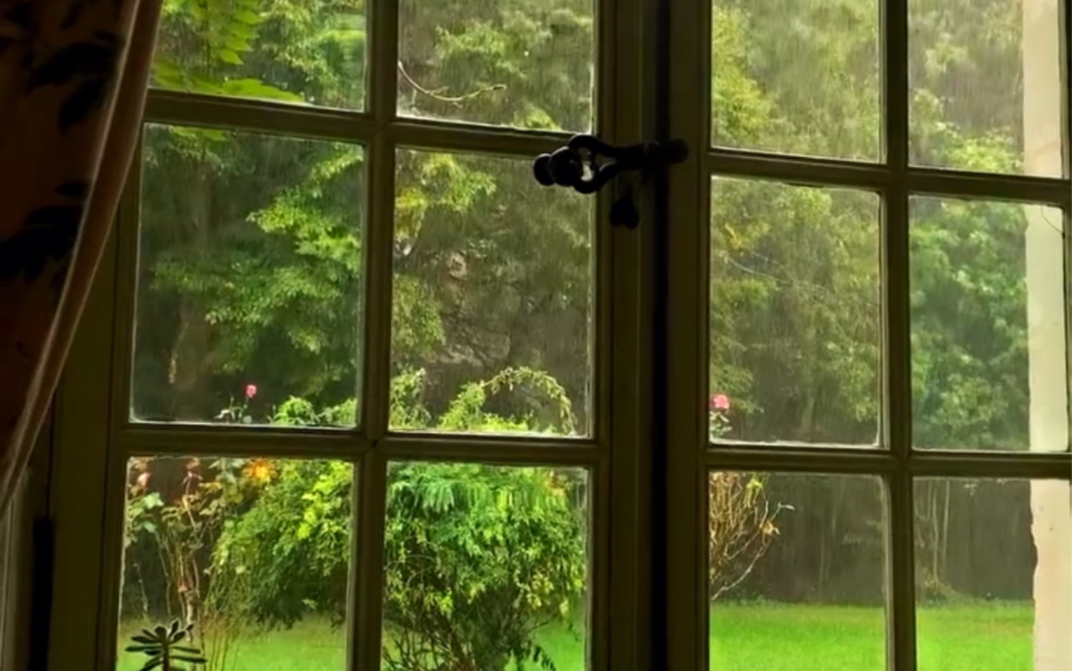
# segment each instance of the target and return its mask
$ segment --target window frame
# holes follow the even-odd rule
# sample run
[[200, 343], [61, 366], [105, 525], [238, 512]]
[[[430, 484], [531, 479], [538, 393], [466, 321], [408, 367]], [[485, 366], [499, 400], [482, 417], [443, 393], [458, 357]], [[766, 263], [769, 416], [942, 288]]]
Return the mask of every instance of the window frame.
[[[368, 390], [387, 388], [387, 356], [365, 357], [361, 428], [352, 431], [134, 424], [127, 422], [137, 233], [139, 170], [134, 170], [57, 398], [49, 511], [58, 523], [50, 669], [85, 668], [88, 654], [99, 671], [111, 671], [114, 660], [126, 457], [136, 454], [245, 454], [359, 459], [354, 547], [381, 548], [386, 467], [389, 458], [471, 460], [509, 464], [549, 463], [592, 467], [595, 529], [591, 542], [591, 668], [646, 669], [656, 657], [675, 670], [708, 668], [704, 475], [713, 468], [878, 475], [888, 490], [888, 669], [910, 671], [916, 666], [913, 574], [912, 483], [917, 476], [1070, 477], [1070, 453], [980, 453], [910, 449], [908, 258], [909, 193], [1052, 203], [1062, 208], [1065, 239], [1070, 240], [1068, 83], [1062, 99], [1064, 179], [996, 176], [908, 165], [907, 0], [882, 1], [884, 96], [885, 122], [886, 160], [875, 164], [709, 147], [711, 0], [604, 0], [597, 11], [595, 132], [615, 145], [676, 136], [697, 149], [656, 188], [638, 195], [646, 222], [633, 231], [607, 226], [608, 193], [597, 200], [594, 230], [598, 303], [596, 341], [610, 345], [596, 359], [593, 436], [578, 440], [388, 433], [387, 403]], [[707, 390], [708, 212], [711, 173], [815, 185], [865, 188], [880, 193], [885, 207], [881, 229], [884, 351], [882, 410], [886, 451], [843, 447], [736, 445], [709, 451], [703, 413]], [[222, 127], [364, 143], [369, 171], [369, 251], [365, 301], [366, 351], [385, 353], [390, 340], [390, 256], [395, 148], [400, 146], [530, 157], [561, 145], [570, 136], [395, 116], [398, 0], [372, 0], [366, 111], [327, 110], [153, 90], [148, 97], [145, 121]], [[355, 553], [353, 576], [364, 589], [352, 608], [349, 668], [379, 668], [382, 551]], [[1062, 73], [1068, 82], [1068, 34]], [[662, 225], [674, 221], [699, 221], [697, 226]], [[1065, 275], [1069, 283], [1070, 250], [1066, 247]], [[1066, 304], [1067, 367], [1070, 317]], [[670, 115], [662, 100], [676, 101]]]
[[[186, 125], [362, 144], [367, 174], [362, 381], [358, 425], [349, 429], [310, 429], [131, 422], [129, 418], [136, 291], [141, 169], [139, 146], [111, 235], [57, 394], [50, 514], [58, 522], [49, 669], [92, 668], [113, 671], [115, 662], [127, 460], [134, 456], [247, 456], [339, 459], [355, 464], [353, 532], [347, 630], [347, 668], [380, 668], [386, 480], [388, 461], [438, 461], [585, 467], [590, 479], [588, 660], [590, 668], [641, 669], [648, 657], [642, 621], [632, 615], [642, 611], [647, 592], [647, 483], [638, 474], [648, 455], [648, 408], [642, 384], [647, 366], [645, 324], [648, 267], [639, 232], [604, 226], [611, 196], [600, 193], [593, 206], [592, 243], [593, 330], [590, 334], [592, 397], [590, 433], [581, 438], [392, 432], [387, 424], [396, 149], [428, 149], [527, 160], [565, 144], [573, 133], [530, 131], [460, 122], [397, 116], [398, 0], [372, 0], [367, 7], [370, 39], [365, 110], [339, 110], [149, 89], [143, 123]], [[642, 28], [645, 0], [594, 1], [593, 132], [616, 144], [638, 143], [646, 137], [644, 100], [633, 84], [647, 76], [638, 43], [650, 38]]]
[[[942, 196], [1053, 205], [1063, 211], [1066, 370], [1070, 364], [1070, 177], [1069, 0], [1059, 1], [1062, 97], [1062, 178], [988, 174], [912, 166], [909, 161], [909, 0], [879, 0], [882, 156], [873, 163], [716, 147], [711, 143], [711, 50], [712, 0], [672, 0], [663, 23], [663, 41], [671, 45], [664, 72], [676, 111], [665, 120], [668, 135], [705, 150], [693, 152], [685, 163], [672, 168], [667, 199], [667, 221], [699, 222], [696, 226], [666, 226], [664, 264], [668, 302], [664, 339], [666, 387], [656, 392], [666, 397], [666, 435], [655, 449], [666, 457], [666, 512], [661, 527], [667, 541], [667, 667], [674, 669], [708, 669], [709, 661], [706, 518], [708, 472], [723, 469], [812, 474], [874, 475], [884, 481], [886, 517], [887, 668], [892, 671], [915, 671], [917, 665], [914, 569], [913, 484], [917, 478], [932, 476], [1029, 478], [1071, 480], [1071, 451], [1023, 453], [912, 449], [909, 276], [909, 195]], [[710, 184], [713, 175], [770, 180], [795, 185], [856, 188], [877, 193], [881, 199], [880, 256], [881, 322], [880, 440], [878, 446], [768, 444], [756, 442], [709, 443], [707, 431]]]

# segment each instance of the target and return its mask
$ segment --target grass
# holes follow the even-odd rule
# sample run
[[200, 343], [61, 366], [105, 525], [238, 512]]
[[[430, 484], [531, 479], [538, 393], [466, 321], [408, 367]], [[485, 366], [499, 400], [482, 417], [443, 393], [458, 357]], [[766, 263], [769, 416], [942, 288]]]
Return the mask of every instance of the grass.
[[[713, 608], [710, 623], [710, 662], [712, 671], [880, 671], [885, 669], [885, 619], [882, 609], [861, 607], [771, 604], [722, 604]], [[918, 611], [918, 667], [920, 671], [1032, 671], [1032, 636], [1033, 612], [1031, 604], [977, 603], [969, 605], [927, 608]], [[333, 630], [325, 623], [306, 621], [289, 630], [247, 637], [237, 642], [231, 660], [224, 671], [344, 671], [346, 646], [343, 630]], [[539, 631], [538, 640], [553, 659], [559, 671], [583, 671], [586, 645], [579, 634], [561, 625]], [[116, 671], [138, 671], [139, 657], [122, 653]]]
[[[792, 605], [727, 605], [714, 607], [710, 624], [710, 668], [715, 671], [882, 671], [886, 668], [885, 615], [881, 609], [861, 607]], [[918, 618], [918, 671], [1032, 671], [1032, 640], [1033, 610], [1031, 605], [986, 603], [919, 609]]]

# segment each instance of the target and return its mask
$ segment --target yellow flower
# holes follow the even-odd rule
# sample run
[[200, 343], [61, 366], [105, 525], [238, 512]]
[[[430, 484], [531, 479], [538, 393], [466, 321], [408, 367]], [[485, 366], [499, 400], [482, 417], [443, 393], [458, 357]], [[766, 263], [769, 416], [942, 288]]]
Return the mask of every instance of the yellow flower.
[[249, 461], [244, 468], [243, 475], [248, 479], [258, 484], [265, 484], [270, 481], [274, 474], [273, 464], [270, 460], [262, 458], [257, 458]]

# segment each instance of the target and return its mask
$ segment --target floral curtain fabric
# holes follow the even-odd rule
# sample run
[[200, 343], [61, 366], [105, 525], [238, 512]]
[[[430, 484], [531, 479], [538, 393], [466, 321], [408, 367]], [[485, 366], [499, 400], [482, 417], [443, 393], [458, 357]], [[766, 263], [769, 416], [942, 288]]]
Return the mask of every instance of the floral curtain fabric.
[[139, 132], [161, 0], [0, 0], [0, 510], [6, 509], [44, 419], [110, 229]]

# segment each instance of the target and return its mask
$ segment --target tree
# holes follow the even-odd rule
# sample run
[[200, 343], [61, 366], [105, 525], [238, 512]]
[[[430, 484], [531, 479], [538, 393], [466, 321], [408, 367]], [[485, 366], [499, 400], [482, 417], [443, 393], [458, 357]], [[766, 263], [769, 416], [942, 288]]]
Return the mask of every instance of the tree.
[[[141, 416], [208, 419], [245, 376], [261, 381], [266, 405], [299, 395], [322, 407], [354, 395], [363, 245], [362, 160], [357, 147], [191, 129], [152, 129], [147, 153], [142, 312], [153, 328], [139, 329], [138, 401]], [[547, 371], [562, 384], [585, 427], [588, 407], [587, 344], [583, 338], [558, 338], [556, 333], [586, 334], [591, 312], [591, 238], [586, 205], [566, 193], [537, 190], [524, 162], [406, 150], [399, 153], [394, 255], [393, 371], [424, 369], [428, 407], [441, 412], [460, 386], [517, 365]], [[737, 438], [869, 443], [876, 437], [879, 323], [879, 202], [865, 193], [719, 179], [713, 186], [712, 384], [737, 398]], [[716, 3], [713, 28], [713, 124], [719, 144], [867, 160], [879, 157], [878, 7], [866, 0], [817, 4]], [[591, 8], [575, 0], [515, 0], [464, 6], [401, 6], [400, 110], [405, 114], [544, 128], [585, 129], [590, 119]], [[170, 3], [155, 81], [172, 88], [354, 107], [364, 104], [354, 83], [364, 67], [364, 5], [354, 0], [309, 3], [204, 0]], [[1024, 389], [1022, 305], [1018, 302], [1021, 212], [985, 204], [962, 208], [921, 202], [914, 210], [914, 372], [917, 390], [949, 368], [960, 368], [949, 394], [979, 404], [981, 379], [966, 374], [965, 353], [980, 367], [991, 367], [1001, 352], [1012, 353], [1002, 369]], [[994, 170], [1016, 169], [1019, 113], [1008, 92], [1020, 90], [1014, 0], [990, 0], [983, 6], [918, 0], [911, 14], [914, 150], [924, 163]], [[973, 428], [957, 429], [920, 393], [917, 431], [928, 441], [968, 447], [992, 439]], [[974, 342], [949, 341], [956, 324], [993, 310], [994, 295], [1010, 295], [1002, 330], [985, 321], [973, 325]], [[987, 241], [969, 239], [968, 230], [987, 227], [994, 260], [1009, 267], [997, 274], [975, 254]], [[970, 258], [963, 283], [942, 283], [942, 258]], [[1012, 410], [991, 409], [1008, 428], [1026, 421]], [[993, 287], [1000, 293], [963, 294], [974, 286]], [[980, 103], [956, 94], [970, 83]], [[998, 443], [1020, 440], [1006, 428]]]

